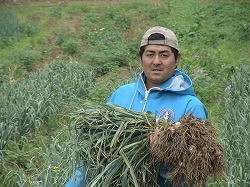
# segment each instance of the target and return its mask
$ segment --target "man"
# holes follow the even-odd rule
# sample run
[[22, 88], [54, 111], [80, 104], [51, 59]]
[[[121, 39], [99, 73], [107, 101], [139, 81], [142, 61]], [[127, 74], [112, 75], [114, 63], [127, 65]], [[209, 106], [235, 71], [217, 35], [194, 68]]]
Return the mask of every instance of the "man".
[[[207, 117], [207, 111], [205, 107], [195, 95], [191, 80], [187, 75], [176, 69], [180, 61], [181, 57], [177, 40], [175, 34], [169, 29], [157, 26], [149, 29], [143, 36], [140, 47], [140, 62], [143, 68], [143, 72], [139, 76], [136, 82], [122, 86], [115, 91], [108, 101], [125, 108], [143, 112], [150, 111], [162, 118], [177, 122], [182, 117], [189, 114], [193, 114], [194, 116], [205, 120]], [[165, 172], [171, 172], [171, 166], [167, 166], [160, 169], [160, 175], [158, 179], [158, 184], [161, 186], [171, 186], [166, 179]], [[151, 144], [153, 143], [156, 137], [154, 135], [150, 137]], [[184, 184], [180, 184], [180, 186], [188, 186]]]
[[[205, 107], [195, 95], [191, 80], [186, 74], [176, 69], [180, 61], [181, 57], [176, 36], [172, 31], [166, 28], [157, 26], [149, 29], [144, 35], [141, 42], [139, 54], [139, 59], [143, 69], [143, 71], [137, 78], [136, 82], [122, 86], [115, 91], [109, 99], [108, 101], [127, 109], [144, 112], [150, 111], [162, 118], [177, 122], [182, 117], [189, 114], [193, 114], [197, 118], [207, 119], [207, 112]], [[169, 187], [172, 185], [168, 182], [166, 173], [171, 172], [171, 166], [169, 165], [160, 168], [158, 183], [161, 186]], [[150, 138], [151, 145], [154, 142], [157, 136], [153, 135]], [[187, 186], [184, 182], [179, 186]]]

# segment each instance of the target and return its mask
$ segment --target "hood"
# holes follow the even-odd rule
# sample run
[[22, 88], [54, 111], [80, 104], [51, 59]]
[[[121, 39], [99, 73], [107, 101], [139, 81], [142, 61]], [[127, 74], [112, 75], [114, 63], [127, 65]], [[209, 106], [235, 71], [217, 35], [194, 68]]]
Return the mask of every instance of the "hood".
[[[188, 75], [176, 69], [174, 72], [173, 76], [169, 79], [163, 84], [159, 87], [151, 88], [151, 90], [168, 91], [173, 92], [177, 94], [186, 95], [191, 95], [195, 96], [195, 94], [191, 79], [190, 78]], [[139, 77], [139, 81], [143, 84], [139, 84], [142, 85], [138, 87], [140, 93], [141, 91], [142, 95], [146, 90], [145, 81], [146, 77], [144, 73], [145, 72], [142, 72]]]

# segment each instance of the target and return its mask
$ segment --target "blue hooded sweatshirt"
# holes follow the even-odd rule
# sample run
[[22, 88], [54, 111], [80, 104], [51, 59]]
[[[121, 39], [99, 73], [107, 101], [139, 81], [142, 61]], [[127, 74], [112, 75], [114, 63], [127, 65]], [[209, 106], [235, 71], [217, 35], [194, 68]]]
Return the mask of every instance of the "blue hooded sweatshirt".
[[115, 91], [109, 99], [108, 101], [115, 104], [127, 109], [144, 112], [149, 111], [153, 113], [162, 118], [170, 120], [176, 122], [182, 117], [188, 114], [192, 114], [196, 117], [203, 119], [207, 119], [207, 111], [205, 107], [200, 100], [196, 97], [192, 83], [192, 82], [189, 76], [178, 70], [175, 70], [173, 76], [164, 83], [159, 87], [154, 87], [147, 90], [145, 83], [146, 77], [144, 73], [142, 72], [137, 79], [136, 82], [122, 86]]

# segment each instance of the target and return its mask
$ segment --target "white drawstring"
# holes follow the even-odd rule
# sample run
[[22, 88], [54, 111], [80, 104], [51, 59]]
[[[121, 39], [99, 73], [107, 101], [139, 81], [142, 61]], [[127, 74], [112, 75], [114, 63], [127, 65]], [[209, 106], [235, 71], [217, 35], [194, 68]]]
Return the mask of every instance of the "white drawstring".
[[145, 99], [144, 104], [142, 111], [143, 113], [144, 111], [146, 106], [147, 100], [150, 90], [147, 91], [146, 89], [145, 96], [144, 101]]
[[145, 95], [145, 101], [142, 111], [143, 113], [146, 107], [147, 102], [149, 95], [150, 91], [153, 90], [157, 90], [162, 91], [162, 89], [158, 87], [153, 87], [148, 90], [146, 90]]
[[142, 81], [145, 88], [145, 94], [144, 101], [144, 105], [142, 109], [142, 111], [143, 113], [146, 107], [147, 101], [150, 91], [154, 89], [155, 90], [163, 91], [162, 90], [162, 89], [158, 87], [154, 87], [149, 89], [150, 90], [147, 90], [145, 84], [141, 75], [140, 73], [140, 75], [137, 81], [136, 86], [133, 97], [130, 104], [129, 109], [130, 110], [131, 110], [136, 94], [138, 90], [139, 83], [140, 79], [139, 81], [140, 78], [141, 80]]
[[131, 110], [134, 99], [136, 95], [139, 83], [139, 79], [138, 78], [136, 86], [132, 100], [129, 107], [129, 110]]

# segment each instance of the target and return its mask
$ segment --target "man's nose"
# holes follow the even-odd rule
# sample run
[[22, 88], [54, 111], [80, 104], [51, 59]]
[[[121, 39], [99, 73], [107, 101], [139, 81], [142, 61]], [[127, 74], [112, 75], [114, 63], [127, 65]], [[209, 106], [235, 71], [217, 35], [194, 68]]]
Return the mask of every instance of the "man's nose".
[[153, 63], [154, 65], [158, 65], [161, 64], [160, 58], [159, 55], [155, 55], [155, 57]]

